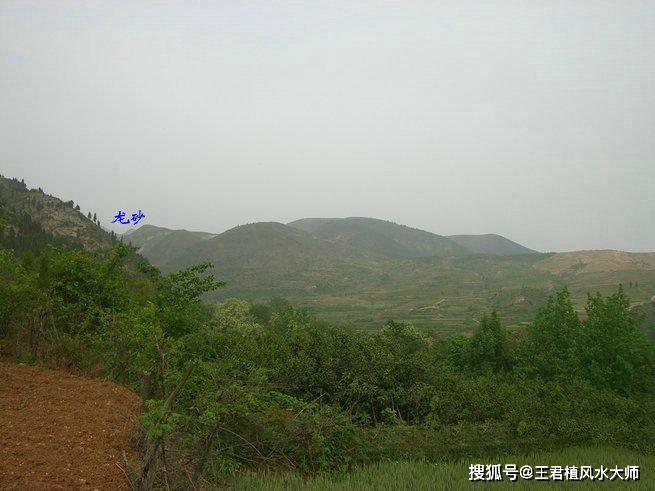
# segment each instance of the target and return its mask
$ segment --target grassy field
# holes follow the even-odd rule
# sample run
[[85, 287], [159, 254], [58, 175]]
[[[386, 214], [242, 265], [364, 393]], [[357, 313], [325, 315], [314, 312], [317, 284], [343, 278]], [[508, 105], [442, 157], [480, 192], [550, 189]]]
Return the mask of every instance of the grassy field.
[[[231, 487], [238, 490], [268, 491], [281, 490], [384, 490], [409, 489], [414, 490], [433, 489], [466, 490], [473, 488], [501, 487], [505, 486], [515, 489], [568, 489], [572, 487], [576, 489], [655, 489], [654, 471], [655, 467], [655, 456], [636, 453], [628, 450], [613, 447], [607, 448], [584, 447], [531, 455], [502, 457], [492, 461], [445, 463], [411, 462], [383, 462], [359, 468], [348, 474], [320, 475], [306, 479], [294, 474], [275, 474], [246, 476], [235, 481]], [[507, 481], [491, 483], [485, 482], [469, 482], [469, 467], [470, 463], [485, 463], [516, 464], [519, 468], [523, 465], [556, 465], [564, 467], [568, 465], [582, 466], [587, 465], [597, 468], [602, 465], [607, 468], [633, 466], [640, 466], [640, 481], [579, 481], [575, 482], [537, 481], [526, 481], [519, 477], [515, 483]]]

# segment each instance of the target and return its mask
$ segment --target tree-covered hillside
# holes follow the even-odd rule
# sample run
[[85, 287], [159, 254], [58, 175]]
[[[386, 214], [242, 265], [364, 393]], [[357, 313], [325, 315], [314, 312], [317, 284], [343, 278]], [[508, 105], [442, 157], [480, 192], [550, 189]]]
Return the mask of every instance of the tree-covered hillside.
[[64, 202], [58, 198], [45, 194], [42, 189], [29, 189], [23, 180], [11, 179], [0, 176], [0, 247], [12, 248], [19, 253], [30, 251], [37, 252], [42, 251], [48, 243], [81, 247], [91, 250], [107, 250], [112, 245], [113, 237], [102, 229], [97, 221], [91, 217], [83, 215], [73, 201]]

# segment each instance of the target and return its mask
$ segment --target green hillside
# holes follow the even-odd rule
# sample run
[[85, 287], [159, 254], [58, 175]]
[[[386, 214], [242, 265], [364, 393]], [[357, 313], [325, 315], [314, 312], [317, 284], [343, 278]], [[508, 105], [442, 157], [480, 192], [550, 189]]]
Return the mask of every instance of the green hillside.
[[319, 218], [309, 218], [299, 220], [289, 223], [289, 225], [333, 242], [346, 244], [390, 258], [408, 258], [458, 255], [470, 252], [448, 238], [428, 232], [387, 221], [372, 218], [352, 217], [331, 219]]
[[502, 236], [494, 234], [484, 234], [482, 235], [456, 235], [448, 236], [448, 238], [467, 250], [473, 253], [499, 255], [503, 256], [535, 253], [536, 251], [523, 246]]
[[[595, 251], [553, 254], [536, 253], [515, 255], [463, 254], [420, 256], [429, 247], [436, 247], [444, 238], [387, 222], [368, 219], [307, 219], [287, 225], [276, 223], [257, 223], [240, 226], [217, 235], [171, 230], [145, 225], [127, 237], [145, 257], [165, 271], [173, 271], [201, 261], [213, 261], [216, 275], [227, 282], [227, 287], [215, 292], [212, 298], [219, 300], [236, 297], [260, 301], [281, 295], [331, 321], [346, 322], [360, 328], [376, 328], [391, 318], [411, 321], [419, 327], [443, 332], [472, 331], [483, 312], [497, 309], [509, 325], [519, 325], [531, 319], [549, 293], [565, 285], [571, 289], [575, 303], [581, 309], [588, 293], [598, 291], [608, 293], [623, 283], [634, 302], [643, 302], [655, 293], [655, 254], [635, 254], [616, 251]], [[405, 257], [413, 250], [419, 257]]]
[[15, 249], [17, 253], [29, 251], [38, 252], [48, 244], [73, 246], [95, 251], [106, 250], [111, 246], [112, 237], [91, 219], [81, 213], [72, 201], [64, 202], [57, 198], [44, 193], [42, 189], [29, 189], [25, 182], [0, 176], [0, 246]]
[[188, 250], [203, 240], [207, 240], [215, 235], [203, 232], [191, 232], [184, 230], [171, 230], [166, 228], [149, 225], [144, 225], [139, 228], [122, 236], [125, 243], [139, 247], [141, 254], [145, 257], [156, 258], [156, 263], [166, 270], [179, 269], [187, 260]]
[[218, 294], [222, 298], [241, 295], [251, 298], [268, 298], [281, 295], [295, 298], [312, 292], [342, 290], [356, 282], [367, 284], [375, 272], [375, 263], [384, 259], [344, 243], [335, 243], [316, 237], [296, 228], [273, 222], [263, 222], [239, 226], [215, 236], [178, 230], [174, 231], [151, 226], [141, 228], [124, 238], [138, 248], [141, 254], [165, 272], [175, 271], [199, 262], [212, 261], [218, 275], [230, 285]]

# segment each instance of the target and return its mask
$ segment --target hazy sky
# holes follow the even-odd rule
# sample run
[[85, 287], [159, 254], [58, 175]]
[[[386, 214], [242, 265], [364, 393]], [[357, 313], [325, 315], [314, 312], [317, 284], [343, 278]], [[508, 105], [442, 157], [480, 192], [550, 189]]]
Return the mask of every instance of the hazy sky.
[[444, 234], [497, 232], [540, 251], [602, 248], [655, 252], [655, 1], [517, 1], [361, 2], [116, 1], [0, 1], [0, 174], [25, 178], [27, 184], [96, 212], [107, 226], [118, 209], [145, 211], [147, 224], [219, 232], [239, 224], [264, 220], [284, 221], [315, 216], [374, 216]]

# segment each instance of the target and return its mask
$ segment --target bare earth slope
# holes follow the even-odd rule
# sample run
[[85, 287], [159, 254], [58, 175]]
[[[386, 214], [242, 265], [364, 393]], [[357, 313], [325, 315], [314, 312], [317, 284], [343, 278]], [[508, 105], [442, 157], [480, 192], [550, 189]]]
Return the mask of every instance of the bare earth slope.
[[132, 456], [136, 455], [130, 444], [130, 434], [141, 405], [141, 399], [128, 389], [106, 381], [88, 379], [71, 375], [61, 371], [15, 364], [0, 360], [0, 489], [127, 489], [128, 484], [121, 468], [121, 450]]

